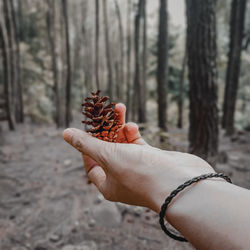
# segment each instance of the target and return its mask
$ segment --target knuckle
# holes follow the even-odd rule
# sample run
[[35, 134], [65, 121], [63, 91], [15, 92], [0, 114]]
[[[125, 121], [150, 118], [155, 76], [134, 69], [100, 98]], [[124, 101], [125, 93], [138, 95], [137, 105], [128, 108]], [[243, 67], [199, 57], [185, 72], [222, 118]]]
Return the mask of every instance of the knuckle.
[[75, 148], [79, 151], [82, 152], [83, 144], [83, 142], [81, 138], [77, 138], [74, 143]]

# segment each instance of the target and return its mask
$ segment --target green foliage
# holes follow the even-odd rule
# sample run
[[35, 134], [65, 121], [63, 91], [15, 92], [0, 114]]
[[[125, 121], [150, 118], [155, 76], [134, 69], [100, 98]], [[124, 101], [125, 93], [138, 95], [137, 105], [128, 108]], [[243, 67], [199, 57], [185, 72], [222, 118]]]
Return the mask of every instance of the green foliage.
[[250, 132], [250, 122], [243, 127], [245, 131], [246, 131]]
[[[176, 65], [173, 61], [173, 60], [177, 53], [176, 44], [177, 39], [179, 38], [179, 34], [169, 34], [168, 41], [168, 82], [166, 83], [168, 86], [168, 93], [170, 96], [170, 101], [175, 102], [177, 101], [181, 94], [179, 90], [180, 86], [181, 74], [182, 74], [181, 65]], [[156, 75], [157, 67], [157, 41], [153, 41], [153, 45], [150, 49], [150, 53], [152, 54], [154, 58], [151, 62], [150, 65], [149, 76], [154, 76]], [[182, 95], [184, 99], [185, 98], [187, 97], [187, 90], [188, 86], [186, 81], [184, 81], [183, 91]], [[152, 92], [150, 96], [153, 96]]]
[[[169, 93], [171, 96], [170, 101], [175, 102], [177, 102], [181, 94], [179, 89], [181, 76], [182, 73], [180, 69], [172, 65], [169, 65], [169, 72], [168, 87]], [[184, 81], [183, 87], [183, 91], [182, 96], [184, 99], [187, 97], [188, 87], [187, 81]]]
[[20, 32], [20, 41], [27, 43], [29, 43], [38, 36], [39, 30], [39, 28], [37, 24], [38, 20], [38, 17], [36, 12], [32, 12], [34, 13], [27, 13], [20, 18], [20, 24], [19, 22]]
[[24, 5], [22, 16], [21, 16], [19, 25], [20, 31], [20, 52], [22, 64], [22, 77], [24, 96], [25, 114], [31, 117], [33, 121], [46, 122], [51, 121], [53, 109], [53, 100], [52, 79], [50, 65], [50, 58], [47, 43], [47, 37], [45, 14], [45, 10], [39, 8], [39, 6], [34, 4], [33, 9], [26, 9]]

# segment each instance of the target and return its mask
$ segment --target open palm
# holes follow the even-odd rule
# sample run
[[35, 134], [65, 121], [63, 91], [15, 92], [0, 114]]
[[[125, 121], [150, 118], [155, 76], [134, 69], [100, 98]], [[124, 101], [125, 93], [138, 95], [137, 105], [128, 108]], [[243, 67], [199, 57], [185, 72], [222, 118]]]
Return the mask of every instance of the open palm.
[[[120, 103], [115, 105], [115, 111], [118, 115], [119, 123], [123, 125], [122, 126], [118, 132], [117, 143], [129, 143], [141, 145], [147, 145], [147, 144], [141, 136], [139, 132], [139, 129], [137, 124], [131, 122], [127, 123], [125, 123], [126, 111], [126, 107], [124, 104]], [[86, 155], [82, 154], [82, 156], [84, 163], [85, 169], [87, 173], [95, 166], [98, 164], [93, 160], [93, 159]]]

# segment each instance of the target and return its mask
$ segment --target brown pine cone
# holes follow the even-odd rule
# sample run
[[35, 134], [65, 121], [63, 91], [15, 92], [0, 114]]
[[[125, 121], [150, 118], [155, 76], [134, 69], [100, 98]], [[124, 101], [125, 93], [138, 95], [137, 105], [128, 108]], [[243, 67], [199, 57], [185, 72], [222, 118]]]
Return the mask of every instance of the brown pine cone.
[[118, 131], [122, 125], [119, 123], [118, 116], [114, 110], [115, 103], [109, 101], [109, 96], [99, 96], [100, 91], [99, 89], [96, 93], [92, 92], [92, 97], [85, 98], [85, 102], [81, 105], [85, 108], [83, 113], [88, 119], [81, 122], [91, 126], [91, 128], [87, 130], [93, 136], [99, 139], [110, 142], [116, 142], [117, 136]]

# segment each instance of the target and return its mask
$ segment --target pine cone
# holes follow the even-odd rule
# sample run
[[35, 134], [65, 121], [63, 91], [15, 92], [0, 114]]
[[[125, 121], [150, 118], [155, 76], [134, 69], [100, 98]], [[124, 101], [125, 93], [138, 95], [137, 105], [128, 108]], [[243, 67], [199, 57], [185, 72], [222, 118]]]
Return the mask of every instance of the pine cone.
[[81, 105], [85, 108], [83, 113], [88, 119], [81, 122], [91, 126], [91, 128], [87, 132], [91, 133], [95, 137], [102, 140], [110, 142], [116, 142], [117, 138], [117, 134], [119, 129], [122, 125], [118, 122], [118, 116], [114, 110], [115, 103], [109, 101], [109, 96], [99, 96], [100, 91], [99, 89], [96, 93], [92, 92], [92, 97], [85, 98], [86, 102]]

